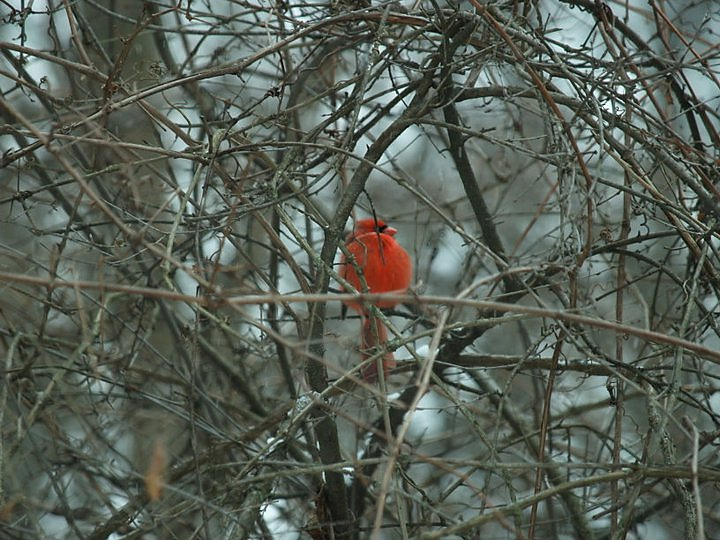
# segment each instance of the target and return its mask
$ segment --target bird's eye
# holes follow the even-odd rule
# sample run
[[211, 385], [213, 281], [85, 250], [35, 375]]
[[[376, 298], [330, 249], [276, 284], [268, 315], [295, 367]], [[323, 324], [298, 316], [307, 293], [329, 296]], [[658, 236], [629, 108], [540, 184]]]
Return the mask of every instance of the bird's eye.
[[387, 228], [387, 225], [383, 224], [382, 225], [378, 225], [376, 228], [376, 231], [380, 233], [384, 232]]

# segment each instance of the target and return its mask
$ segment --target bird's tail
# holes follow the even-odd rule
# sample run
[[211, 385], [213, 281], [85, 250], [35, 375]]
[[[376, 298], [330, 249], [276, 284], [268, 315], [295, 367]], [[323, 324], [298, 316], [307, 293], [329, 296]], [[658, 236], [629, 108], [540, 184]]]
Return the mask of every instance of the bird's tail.
[[[387, 329], [381, 320], [371, 315], [363, 316], [363, 326], [361, 336], [361, 354], [363, 361], [373, 356], [382, 351], [382, 355], [380, 359], [383, 369], [384, 377], [387, 378], [390, 371], [397, 365], [392, 352], [384, 350], [387, 342]], [[364, 380], [368, 382], [375, 382], [378, 377], [377, 362], [373, 361], [361, 369]]]

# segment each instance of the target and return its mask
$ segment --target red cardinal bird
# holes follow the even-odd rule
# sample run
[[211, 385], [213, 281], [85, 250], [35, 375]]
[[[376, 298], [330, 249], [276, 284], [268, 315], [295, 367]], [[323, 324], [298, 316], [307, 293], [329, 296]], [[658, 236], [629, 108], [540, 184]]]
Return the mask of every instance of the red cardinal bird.
[[[341, 276], [357, 290], [362, 292], [379, 293], [391, 292], [402, 293], [409, 287], [412, 277], [412, 264], [408, 254], [393, 237], [397, 230], [386, 225], [383, 221], [367, 218], [357, 222], [354, 231], [346, 238], [346, 247], [352, 257], [351, 261], [343, 254], [341, 261]], [[353, 300], [345, 300], [345, 304], [360, 313], [363, 320], [361, 335], [361, 351], [364, 359], [371, 357], [374, 349], [383, 347], [387, 340], [387, 330], [381, 321], [372, 316], [368, 306]], [[392, 352], [388, 351], [383, 354], [382, 360], [385, 377], [396, 364]], [[377, 369], [374, 363], [363, 370], [363, 377], [370, 382], [377, 380]], [[381, 300], [373, 303], [379, 308], [388, 308], [396, 306], [399, 302], [395, 300]], [[356, 269], [360, 269], [360, 277]]]

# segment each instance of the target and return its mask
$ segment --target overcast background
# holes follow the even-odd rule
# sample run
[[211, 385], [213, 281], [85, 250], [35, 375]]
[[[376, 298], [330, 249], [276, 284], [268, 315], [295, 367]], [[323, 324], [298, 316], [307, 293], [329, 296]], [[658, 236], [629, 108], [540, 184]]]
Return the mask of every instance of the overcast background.
[[[145, 2], [131, 0], [19, 2], [0, 1], [0, 150], [0, 363], [0, 520], [8, 538], [272, 538], [695, 539], [720, 537], [718, 438], [720, 431], [718, 296], [720, 285], [718, 242], [720, 10], [714, 1], [600, 2], [581, 0], [478, 2], [227, 1]], [[336, 275], [339, 247], [355, 219], [374, 215], [390, 223], [414, 261], [414, 284], [400, 307], [385, 313], [398, 366], [384, 383], [368, 385], [358, 379], [360, 321], [341, 313]]]

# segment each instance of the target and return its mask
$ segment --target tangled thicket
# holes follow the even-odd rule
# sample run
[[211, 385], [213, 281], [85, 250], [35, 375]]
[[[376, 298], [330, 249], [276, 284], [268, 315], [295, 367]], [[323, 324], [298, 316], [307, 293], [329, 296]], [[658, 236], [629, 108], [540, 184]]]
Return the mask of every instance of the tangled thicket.
[[[12, 538], [453, 538], [699, 538], [720, 536], [718, 437], [720, 432], [718, 180], [720, 176], [718, 6], [712, 1], [607, 2], [587, 0], [478, 2], [267, 2], [221, 1], [165, 2], [47, 0], [47, 4], [2, 2], [0, 226], [0, 338], [3, 366], [0, 393], [0, 521]], [[341, 316], [336, 268], [340, 244], [354, 217], [374, 214], [392, 222], [415, 264], [414, 282], [401, 307], [384, 313], [399, 368], [377, 386], [358, 380], [358, 320]]]

